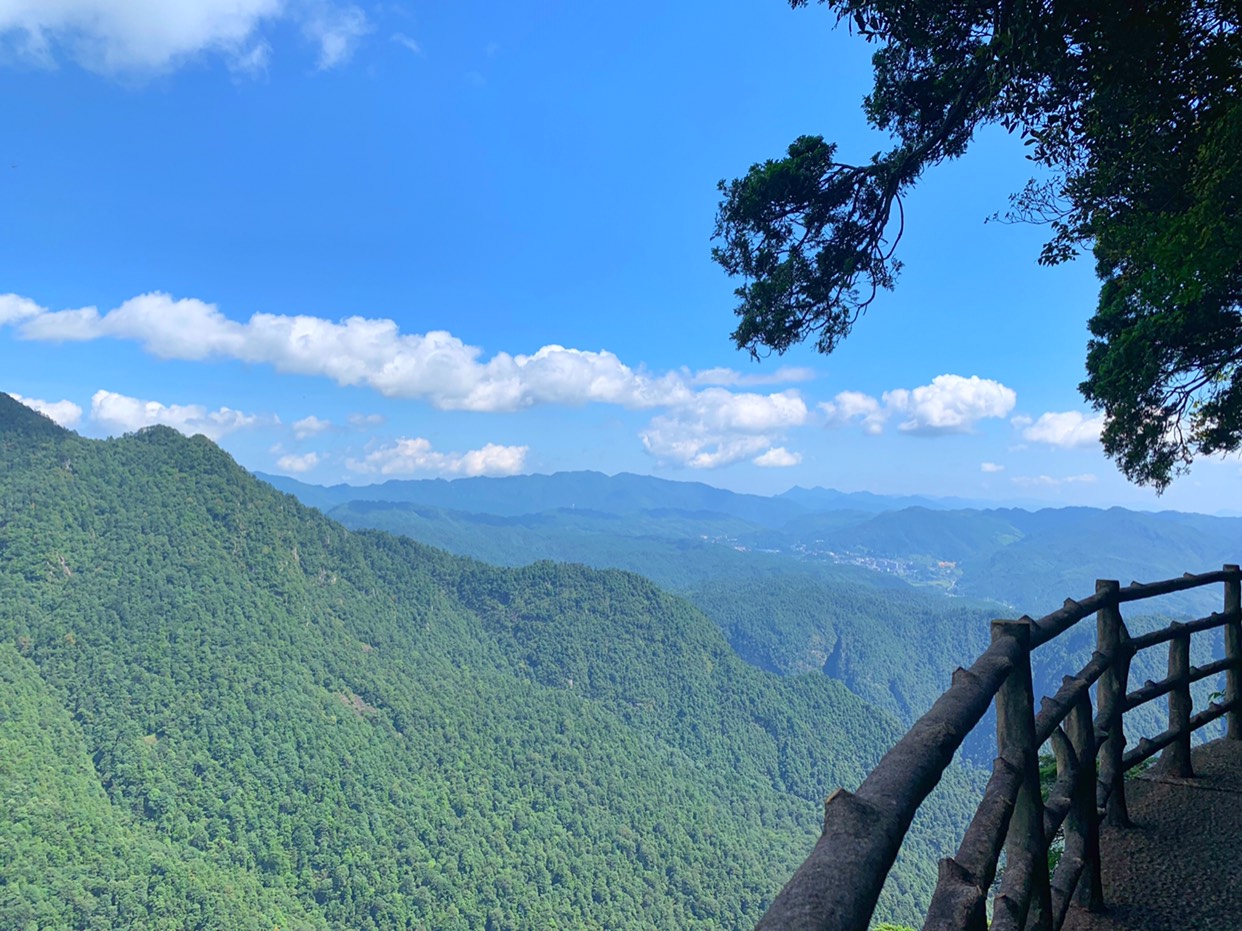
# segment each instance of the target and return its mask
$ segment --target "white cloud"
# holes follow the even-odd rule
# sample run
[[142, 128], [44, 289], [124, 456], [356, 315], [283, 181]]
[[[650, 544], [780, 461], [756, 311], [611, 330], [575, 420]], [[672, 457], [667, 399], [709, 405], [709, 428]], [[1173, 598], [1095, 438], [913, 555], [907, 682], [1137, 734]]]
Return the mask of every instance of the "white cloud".
[[[806, 369], [780, 369], [760, 377], [717, 368], [693, 375], [685, 370], [656, 374], [628, 366], [612, 353], [547, 345], [528, 355], [498, 352], [491, 356], [445, 331], [404, 334], [392, 319], [352, 317], [337, 321], [304, 315], [255, 314], [245, 323], [227, 318], [216, 306], [193, 298], [175, 299], [161, 292], [137, 296], [104, 313], [93, 306], [55, 312], [15, 298], [0, 306], [17, 308], [6, 320], [20, 338], [47, 341], [85, 341], [111, 338], [133, 341], [158, 358], [198, 361], [227, 360], [269, 365], [279, 372], [326, 377], [343, 386], [367, 386], [388, 397], [423, 400], [441, 409], [505, 413], [544, 404], [575, 405], [606, 403], [633, 409], [663, 409], [640, 435], [647, 450], [658, 459], [705, 469], [764, 454], [778, 444], [785, 430], [807, 423], [807, 405], [794, 389], [768, 394], [734, 391], [719, 385], [695, 390], [691, 382], [720, 381], [741, 384], [758, 379], [786, 381], [810, 376]], [[299, 439], [314, 435], [326, 421], [307, 418], [293, 425]], [[365, 430], [383, 418], [350, 416], [350, 425]]]
[[80, 421], [83, 412], [81, 407], [69, 400], [51, 401], [26, 397], [16, 393], [10, 393], [11, 397], [24, 405], [45, 415], [63, 427], [72, 428]]
[[363, 429], [381, 425], [386, 421], [382, 414], [371, 414], [351, 413], [347, 418], [350, 425], [356, 428]]
[[214, 440], [234, 431], [271, 422], [271, 418], [265, 418], [224, 407], [211, 411], [201, 405], [166, 405], [157, 401], [139, 399], [99, 389], [92, 397], [91, 419], [110, 433], [125, 433], [158, 424], [169, 426], [187, 435], [202, 434]]
[[516, 474], [523, 469], [529, 446], [507, 446], [490, 443], [481, 448], [463, 453], [443, 453], [435, 451], [426, 438], [399, 438], [395, 443], [379, 448], [360, 459], [348, 459], [345, 464], [351, 471], [389, 475], [405, 475], [421, 473], [446, 474], [471, 476]]
[[319, 70], [329, 70], [347, 62], [351, 58], [362, 38], [370, 32], [372, 27], [362, 9], [354, 5], [338, 6], [323, 2], [316, 2], [311, 5], [309, 14], [303, 24], [303, 32], [310, 39], [318, 44], [320, 49], [318, 64]]
[[891, 417], [905, 418], [897, 425], [901, 432], [934, 435], [971, 432], [978, 420], [1005, 417], [1016, 404], [1016, 392], [995, 380], [949, 374], [935, 376], [930, 384], [910, 389], [896, 389], [886, 392], [878, 399], [862, 392], [842, 391], [832, 401], [819, 404], [830, 425], [839, 426], [858, 420], [866, 434], [878, 435]]
[[277, 468], [285, 472], [299, 474], [307, 472], [319, 464], [320, 456], [314, 452], [309, 452], [301, 455], [290, 454], [280, 457], [276, 462]]
[[0, 326], [15, 324], [34, 318], [44, 313], [44, 309], [32, 300], [10, 293], [0, 295]]
[[704, 389], [675, 406], [669, 412], [654, 417], [640, 436], [647, 451], [658, 459], [693, 468], [715, 468], [757, 455], [768, 449], [784, 430], [804, 424], [809, 416], [805, 403], [794, 390], [765, 395], [750, 393], [734, 394], [720, 387]]
[[300, 440], [315, 436], [331, 428], [331, 422], [317, 417], [312, 414], [293, 423], [292, 427], [296, 438]]
[[992, 474], [1002, 472], [1006, 469], [1004, 465], [991, 462], [982, 462], [980, 465], [980, 472]]
[[0, 0], [0, 39], [18, 60], [44, 67], [54, 67], [60, 58], [72, 60], [88, 70], [107, 75], [166, 72], [207, 53], [223, 56], [232, 70], [253, 73], [266, 67], [271, 48], [260, 31], [282, 19], [300, 23], [304, 34], [319, 46], [319, 67], [330, 68], [347, 60], [361, 37], [371, 28], [359, 6], [335, 5], [323, 0]]
[[648, 452], [659, 460], [698, 469], [711, 469], [721, 467], [753, 456], [771, 445], [771, 438], [766, 436], [686, 434], [675, 425], [656, 422], [662, 419], [658, 417], [641, 436], [644, 446]]
[[404, 47], [415, 54], [422, 54], [422, 49], [418, 42], [414, 39], [402, 33], [398, 32], [393, 34], [390, 38], [395, 43]]
[[827, 417], [830, 425], [844, 425], [856, 419], [860, 420], [865, 433], [873, 436], [882, 432], [889, 413], [881, 408], [880, 402], [875, 398], [864, 393], [853, 391], [844, 391], [837, 394], [832, 402], [823, 402], [819, 406]]
[[969, 432], [979, 419], [1004, 417], [1010, 413], [1016, 402], [1016, 392], [998, 382], [973, 376], [966, 378], [952, 373], [934, 377], [931, 384], [909, 390], [899, 389], [884, 393], [884, 406], [907, 418], [897, 426], [900, 431], [929, 434]]
[[248, 49], [236, 55], [228, 64], [231, 71], [251, 77], [255, 77], [266, 71], [271, 57], [271, 46], [265, 41], [257, 41]]
[[763, 467], [792, 467], [801, 463], [802, 457], [800, 453], [792, 452], [783, 447], [774, 447], [753, 460], [755, 465]]
[[1022, 429], [1022, 436], [1026, 441], [1042, 443], [1063, 448], [1077, 448], [1093, 446], [1098, 443], [1104, 423], [1103, 415], [1090, 417], [1078, 411], [1044, 413], [1032, 423], [1029, 418], [1013, 418], [1014, 425]]
[[751, 386], [787, 384], [810, 381], [815, 378], [814, 370], [807, 367], [793, 367], [783, 366], [771, 372], [761, 373], [745, 373], [726, 367], [717, 367], [698, 371], [689, 378], [690, 383], [696, 385], [735, 386]]
[[150, 293], [129, 300], [103, 315], [95, 308], [26, 314], [16, 320], [19, 337], [49, 341], [80, 341], [109, 338], [133, 340], [158, 358], [191, 360], [228, 359], [272, 365], [279, 372], [327, 377], [344, 386], [366, 385], [389, 397], [423, 399], [444, 410], [509, 411], [546, 403], [579, 405], [595, 401], [637, 408], [666, 406], [690, 401], [694, 394], [677, 372], [656, 376], [628, 367], [609, 351], [584, 351], [550, 344], [527, 356], [500, 352], [483, 362], [481, 350], [444, 331], [404, 335], [393, 320], [350, 317], [336, 323], [319, 317], [257, 314], [244, 324], [227, 318], [215, 306], [192, 298], [176, 300], [163, 293]]
[[1070, 484], [1089, 484], [1097, 481], [1097, 476], [1089, 473], [1084, 473], [1057, 478], [1044, 474], [1037, 476], [1015, 476], [1011, 479], [1012, 483], [1020, 487], [1049, 487]]

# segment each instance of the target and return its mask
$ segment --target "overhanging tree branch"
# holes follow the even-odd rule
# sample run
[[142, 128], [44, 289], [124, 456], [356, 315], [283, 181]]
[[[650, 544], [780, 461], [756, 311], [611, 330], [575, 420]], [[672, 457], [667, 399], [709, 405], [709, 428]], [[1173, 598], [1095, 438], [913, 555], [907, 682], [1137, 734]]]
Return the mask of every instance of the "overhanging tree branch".
[[1150, 4], [1101, 4], [1093, 0], [978, 2], [954, 0], [819, 0], [868, 41], [877, 42], [875, 86], [865, 103], [869, 121], [894, 135], [896, 147], [863, 166], [837, 162], [836, 148], [818, 136], [801, 136], [781, 159], [755, 164], [743, 178], [722, 184], [713, 255], [729, 274], [740, 278], [734, 342], [753, 353], [782, 352], [813, 335], [822, 352], [832, 352], [882, 290], [892, 288], [901, 265], [895, 253], [905, 226], [903, 196], [927, 168], [964, 153], [979, 125], [995, 122], [1026, 137], [1031, 159], [1053, 174], [1015, 196], [1008, 219], [1049, 223], [1053, 234], [1038, 258], [1042, 264], [1057, 264], [1091, 248], [1103, 285], [1092, 332], [1083, 394], [1106, 415], [1105, 448], [1130, 478], [1162, 488], [1199, 453], [1237, 448], [1242, 440], [1242, 376], [1226, 362], [1242, 343], [1238, 319], [1242, 280], [1242, 43], [1237, 0], [1167, 0]]

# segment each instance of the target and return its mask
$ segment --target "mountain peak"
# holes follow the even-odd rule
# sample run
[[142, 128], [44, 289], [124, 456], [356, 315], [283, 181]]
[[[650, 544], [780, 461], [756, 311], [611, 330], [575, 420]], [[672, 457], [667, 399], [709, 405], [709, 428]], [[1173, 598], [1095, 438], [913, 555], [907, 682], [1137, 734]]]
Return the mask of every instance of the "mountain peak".
[[35, 410], [7, 394], [0, 392], [0, 437], [16, 435], [54, 437], [63, 435], [69, 432], [45, 415]]

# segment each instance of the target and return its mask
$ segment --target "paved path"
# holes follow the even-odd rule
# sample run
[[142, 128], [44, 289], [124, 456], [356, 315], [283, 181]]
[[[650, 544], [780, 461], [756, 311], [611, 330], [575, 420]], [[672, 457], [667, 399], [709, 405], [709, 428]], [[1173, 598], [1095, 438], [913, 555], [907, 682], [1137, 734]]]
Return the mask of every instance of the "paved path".
[[1197, 777], [1185, 780], [1143, 775], [1127, 782], [1127, 799], [1134, 828], [1102, 830], [1103, 888], [1108, 911], [1098, 914], [1072, 909], [1064, 928], [1074, 931], [1242, 931], [1242, 871], [1238, 866], [1242, 845], [1242, 741], [1217, 741], [1195, 749], [1191, 759]]

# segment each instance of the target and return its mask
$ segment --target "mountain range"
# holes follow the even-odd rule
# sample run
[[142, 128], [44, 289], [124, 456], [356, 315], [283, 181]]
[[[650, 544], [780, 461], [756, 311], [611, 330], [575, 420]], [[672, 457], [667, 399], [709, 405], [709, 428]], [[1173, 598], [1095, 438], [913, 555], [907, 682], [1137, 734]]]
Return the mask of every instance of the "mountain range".
[[[553, 475], [447, 481], [390, 481], [379, 485], [320, 489], [287, 478], [263, 477], [349, 526], [377, 528], [497, 564], [518, 565], [545, 558], [634, 571], [687, 598], [718, 624], [737, 653], [755, 666], [788, 675], [820, 670], [908, 725], [946, 688], [951, 669], [968, 663], [987, 646], [990, 618], [1040, 615], [1094, 591], [1095, 578], [1152, 580], [1216, 568], [1242, 555], [1242, 520], [1194, 514], [1083, 508], [1025, 510], [949, 507], [957, 502], [910, 505], [910, 500], [802, 488], [769, 499], [645, 476], [560, 473]], [[1082, 625], [1036, 654], [1036, 686], [1051, 694], [1065, 673], [1082, 665], [1092, 652], [1091, 632]], [[1219, 593], [1206, 590], [1161, 598], [1130, 610], [1133, 630], [1217, 610]], [[994, 751], [986, 726], [968, 741], [967, 754], [986, 764]], [[1135, 732], [1160, 732], [1160, 713], [1149, 708], [1136, 713]], [[1134, 674], [1160, 678], [1157, 657], [1139, 656]], [[1195, 647], [1202, 662], [1216, 646], [1206, 639]]]
[[[815, 840], [822, 798], [837, 785], [853, 786], [900, 733], [900, 722], [825, 674], [780, 676], [739, 659], [718, 626], [690, 604], [633, 573], [543, 562], [498, 568], [378, 531], [351, 530], [251, 477], [210, 441], [158, 427], [106, 442], [83, 439], [0, 394], [0, 913], [3, 928], [420, 929], [743, 927], [751, 924]], [[973, 806], [978, 775], [955, 767], [921, 817], [881, 902], [881, 917], [914, 922], [943, 856]]]
[[[1239, 522], [1196, 515], [867, 506], [823, 509], [804, 493], [767, 498], [641, 477], [574, 474], [456, 482], [390, 483], [367, 490], [321, 489], [274, 479], [314, 508], [248, 474], [210, 441], [158, 427], [109, 441], [83, 439], [0, 394], [0, 928], [384, 929], [749, 927], [814, 842], [823, 798], [836, 786], [852, 787], [986, 641], [989, 617], [1050, 609], [1100, 570], [1148, 578], [1237, 560]], [[916, 924], [935, 878], [937, 860], [952, 849], [977, 801], [992, 736], [983, 724], [920, 815], [882, 897], [876, 918]], [[1036, 657], [1036, 686], [1046, 689], [1092, 649], [1085, 628], [1044, 647]], [[1174, 615], [1201, 607], [1174, 600], [1159, 610]], [[1133, 616], [1134, 630], [1161, 620]]]

